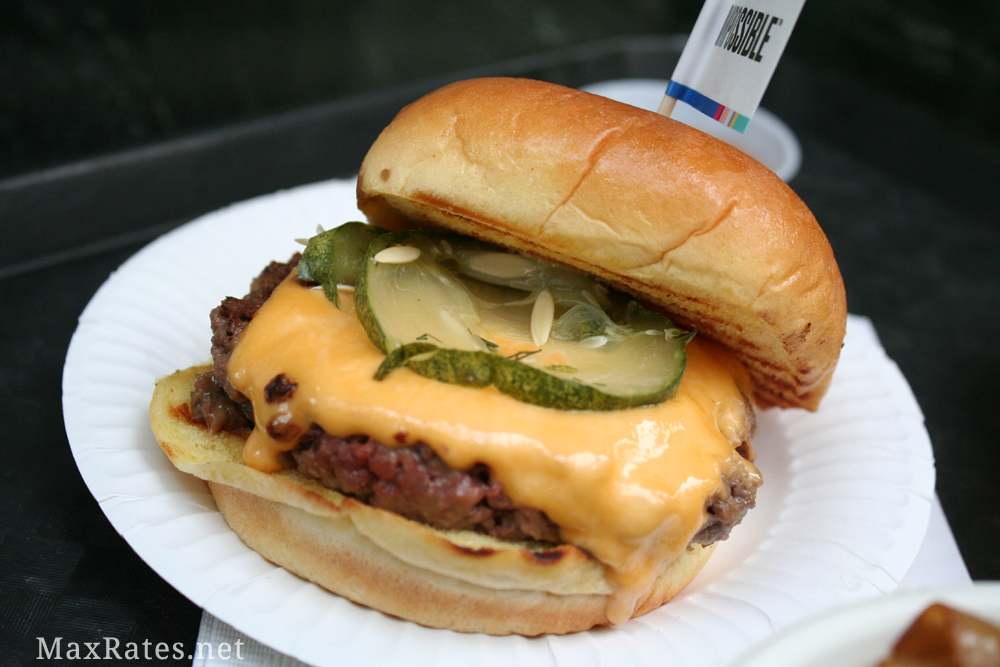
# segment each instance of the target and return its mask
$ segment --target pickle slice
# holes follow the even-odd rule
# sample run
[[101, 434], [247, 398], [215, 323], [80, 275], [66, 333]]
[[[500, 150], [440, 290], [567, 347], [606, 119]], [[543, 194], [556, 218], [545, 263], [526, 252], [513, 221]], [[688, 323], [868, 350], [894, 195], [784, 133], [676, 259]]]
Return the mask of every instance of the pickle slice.
[[[645, 308], [625, 295], [610, 291], [587, 276], [553, 264], [457, 237], [415, 232], [379, 235], [370, 245], [359, 274], [355, 294], [355, 310], [371, 341], [388, 355], [375, 377], [381, 379], [402, 366], [439, 381], [478, 387], [491, 386], [522, 401], [551, 408], [581, 410], [613, 410], [657, 403], [673, 396], [686, 364], [686, 343], [694, 335], [677, 329], [669, 319]], [[550, 326], [532, 326], [535, 303], [544, 291], [553, 301]], [[549, 332], [539, 346], [539, 330]]]
[[376, 226], [358, 222], [348, 222], [338, 227], [318, 234], [309, 239], [298, 266], [298, 279], [320, 283], [327, 298], [340, 307], [338, 289], [340, 285], [355, 286], [367, 249], [373, 240], [387, 231]]
[[[464, 350], [487, 350], [487, 344], [471, 331], [480, 327], [479, 316], [471, 295], [459, 279], [440, 264], [443, 253], [440, 243], [419, 231], [380, 235], [370, 244], [357, 283], [355, 294], [355, 310], [358, 318], [373, 343], [388, 354], [402, 345], [417, 342], [429, 343], [441, 348]], [[420, 254], [409, 262], [378, 261], [378, 257], [386, 255], [395, 248], [418, 247]]]

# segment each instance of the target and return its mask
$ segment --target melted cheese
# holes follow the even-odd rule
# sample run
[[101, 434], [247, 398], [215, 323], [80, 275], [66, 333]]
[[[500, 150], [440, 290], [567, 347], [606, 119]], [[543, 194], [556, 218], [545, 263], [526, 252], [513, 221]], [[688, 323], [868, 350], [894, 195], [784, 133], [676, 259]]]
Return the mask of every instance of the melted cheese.
[[[228, 366], [231, 382], [253, 401], [256, 427], [246, 444], [245, 461], [256, 469], [278, 471], [278, 452], [294, 448], [296, 435], [316, 422], [328, 433], [343, 437], [364, 433], [389, 446], [426, 442], [450, 467], [464, 469], [481, 462], [489, 466], [515, 504], [542, 509], [561, 529], [562, 538], [587, 550], [603, 563], [616, 592], [609, 600], [608, 618], [615, 623], [627, 620], [666, 562], [681, 553], [706, 520], [705, 501], [722, 489], [721, 477], [732, 469], [736, 448], [747, 435], [741, 387], [747, 382], [745, 371], [717, 346], [696, 339], [688, 345], [688, 366], [675, 398], [658, 405], [616, 412], [560, 411], [524, 404], [494, 390], [463, 387], [427, 379], [403, 367], [379, 382], [372, 377], [385, 356], [371, 343], [350, 308], [350, 294], [341, 300], [347, 309], [339, 310], [318, 291], [288, 279], [278, 287], [242, 334]], [[264, 388], [280, 373], [297, 385], [291, 398], [266, 401]]]

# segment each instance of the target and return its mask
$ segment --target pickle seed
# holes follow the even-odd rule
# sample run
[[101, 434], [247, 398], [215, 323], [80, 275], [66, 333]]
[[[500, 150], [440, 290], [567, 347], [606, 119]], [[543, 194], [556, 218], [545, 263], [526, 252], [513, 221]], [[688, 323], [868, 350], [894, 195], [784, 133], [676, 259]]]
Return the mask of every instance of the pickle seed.
[[[359, 263], [354, 305], [360, 321], [371, 341], [387, 355], [373, 377], [378, 381], [404, 366], [429, 379], [467, 386], [492, 387], [516, 400], [561, 410], [616, 410], [662, 402], [674, 394], [685, 367], [687, 337], [662, 339], [664, 329], [673, 328], [670, 320], [584, 277], [519, 255], [512, 263], [536, 262], [528, 272], [510, 281], [493, 278], [470, 267], [472, 257], [489, 253], [502, 256], [501, 250], [482, 250], [478, 243], [468, 242], [461, 246], [449, 237], [455, 261], [435, 261], [447, 252], [440, 237], [413, 232], [382, 235], [370, 241], [367, 260], [390, 247], [417, 246], [423, 251], [417, 263], [398, 265], [365, 260]], [[553, 302], [553, 321], [545, 344], [507, 356], [488, 340], [495, 336], [522, 344], [532, 343], [532, 315], [524, 310], [544, 309], [547, 297], [538, 295], [547, 287]], [[544, 351], [557, 340], [569, 344], [567, 365], [551, 364]], [[622, 369], [612, 377], [605, 372], [615, 364]], [[497, 290], [490, 286], [514, 289], [522, 293]], [[656, 336], [643, 335], [646, 330], [657, 330]], [[643, 363], [653, 357], [657, 363]]]
[[580, 346], [587, 349], [593, 349], [604, 346], [609, 340], [607, 336], [597, 335], [598, 336], [593, 336], [580, 341]]
[[534, 344], [540, 347], [548, 341], [554, 321], [554, 300], [549, 288], [543, 288], [539, 294], [532, 309], [530, 326], [531, 334]]
[[500, 252], [485, 252], [471, 257], [468, 264], [473, 271], [500, 279], [508, 279], [520, 277], [527, 274], [537, 264], [533, 260], [516, 254]]
[[404, 264], [412, 262], [419, 258], [421, 254], [420, 248], [413, 246], [394, 246], [385, 249], [374, 255], [373, 259], [376, 263], [399, 264]]

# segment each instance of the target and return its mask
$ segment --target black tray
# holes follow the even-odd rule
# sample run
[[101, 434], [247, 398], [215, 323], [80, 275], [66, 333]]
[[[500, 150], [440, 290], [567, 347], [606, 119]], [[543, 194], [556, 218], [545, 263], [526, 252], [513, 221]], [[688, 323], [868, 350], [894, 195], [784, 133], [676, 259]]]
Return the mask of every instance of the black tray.
[[[41, 641], [94, 642], [110, 636], [126, 642], [193, 646], [201, 612], [151, 571], [112, 529], [77, 473], [60, 420], [60, 370], [78, 315], [109, 273], [148, 240], [198, 215], [239, 200], [291, 186], [354, 173], [369, 143], [402, 105], [448, 81], [482, 75], [527, 76], [575, 86], [612, 78], [668, 78], [683, 42], [675, 37], [629, 37], [593, 43], [419, 82], [0, 182], [2, 330], [0, 344], [0, 383], [12, 422], [5, 430], [6, 465], [0, 480], [0, 664], [37, 663]], [[991, 503], [1000, 464], [991, 422], [998, 408], [1000, 364], [993, 334], [1000, 326], [999, 234], [994, 214], [1000, 199], [988, 180], [999, 172], [997, 160], [950, 132], [945, 124], [920, 109], [855, 83], [829, 79], [789, 59], [782, 61], [763, 104], [788, 122], [803, 144], [803, 165], [793, 184], [826, 229], [846, 280], [850, 311], [872, 317], [887, 350], [907, 376], [926, 415], [938, 463], [938, 492], [974, 578], [1000, 580], [1000, 514]]]

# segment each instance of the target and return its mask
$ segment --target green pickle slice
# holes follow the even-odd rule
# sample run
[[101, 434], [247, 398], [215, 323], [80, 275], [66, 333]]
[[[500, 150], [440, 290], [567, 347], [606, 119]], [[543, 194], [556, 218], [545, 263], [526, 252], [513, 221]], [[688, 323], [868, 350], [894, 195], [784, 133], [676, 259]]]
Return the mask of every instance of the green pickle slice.
[[[695, 333], [679, 330], [668, 318], [574, 270], [459, 236], [416, 232], [378, 234], [370, 242], [356, 274], [355, 311], [370, 340], [388, 355], [374, 377], [382, 379], [403, 365], [428, 378], [461, 385], [494, 388], [523, 402], [564, 410], [615, 410], [659, 403], [674, 395], [686, 364], [686, 345]], [[335, 238], [323, 260], [324, 266], [348, 264], [337, 255], [356, 243], [338, 242]], [[317, 260], [306, 272], [331, 296], [323, 277], [339, 272], [319, 268]]]
[[298, 266], [298, 277], [303, 280], [320, 283], [327, 298], [339, 307], [339, 286], [355, 286], [367, 249], [373, 240], [387, 231], [379, 227], [360, 222], [348, 222], [336, 228], [319, 233], [309, 239]]

